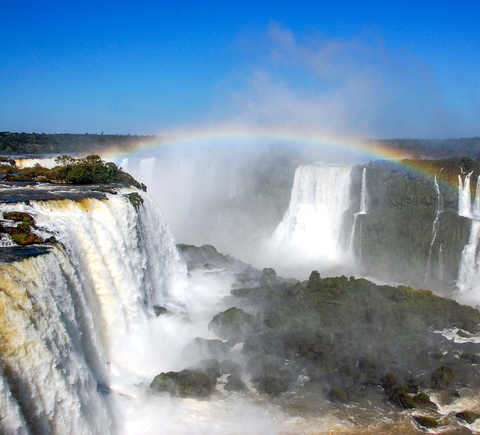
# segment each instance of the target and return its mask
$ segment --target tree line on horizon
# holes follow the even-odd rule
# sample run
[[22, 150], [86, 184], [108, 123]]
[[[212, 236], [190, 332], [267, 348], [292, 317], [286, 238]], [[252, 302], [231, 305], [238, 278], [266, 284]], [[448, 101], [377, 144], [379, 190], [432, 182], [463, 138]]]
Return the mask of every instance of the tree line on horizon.
[[86, 134], [59, 134], [0, 132], [0, 153], [5, 155], [44, 154], [91, 153], [95, 153], [115, 147], [127, 150], [132, 147], [143, 141], [149, 141], [155, 138], [155, 136], [140, 135], [94, 134], [84, 133]]
[[[0, 153], [4, 155], [47, 154], [92, 153], [99, 153], [104, 150], [114, 147], [127, 150], [141, 142], [150, 141], [158, 137], [151, 135], [136, 135], [100, 134], [70, 134], [20, 133], [8, 132], [0, 132]], [[470, 138], [459, 138], [438, 140], [410, 139], [373, 139], [366, 142], [372, 146], [380, 145], [409, 154], [413, 158], [432, 158], [436, 159], [467, 156], [476, 160], [480, 159], [480, 136]]]

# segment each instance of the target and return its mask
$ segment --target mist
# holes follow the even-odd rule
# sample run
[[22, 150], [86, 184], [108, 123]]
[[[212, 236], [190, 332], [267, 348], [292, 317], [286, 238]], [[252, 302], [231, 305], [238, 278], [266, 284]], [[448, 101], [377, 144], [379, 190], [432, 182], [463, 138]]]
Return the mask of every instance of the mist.
[[[207, 122], [235, 122], [249, 126], [280, 126], [301, 129], [316, 129], [320, 131], [349, 133], [366, 138], [406, 138], [425, 139], [475, 136], [479, 134], [477, 120], [480, 114], [478, 92], [473, 90], [473, 77], [462, 77], [453, 84], [454, 88], [445, 88], [427, 61], [412, 53], [395, 49], [386, 45], [381, 35], [372, 30], [349, 38], [330, 38], [320, 32], [299, 34], [273, 21], [264, 32], [245, 35], [238, 40], [238, 49], [250, 62], [227, 77], [221, 89], [234, 89], [220, 96]], [[456, 100], [452, 100], [451, 94], [456, 94]]]

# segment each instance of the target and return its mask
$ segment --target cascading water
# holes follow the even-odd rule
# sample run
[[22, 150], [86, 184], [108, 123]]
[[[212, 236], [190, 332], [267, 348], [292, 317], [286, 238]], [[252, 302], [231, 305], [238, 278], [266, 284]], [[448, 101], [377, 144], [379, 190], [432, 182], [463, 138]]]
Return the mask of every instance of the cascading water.
[[462, 301], [470, 303], [480, 303], [480, 256], [478, 252], [480, 245], [480, 221], [474, 220], [472, 223], [470, 238], [468, 243], [463, 250], [461, 260], [457, 285], [459, 289], [459, 296]]
[[350, 202], [351, 167], [321, 165], [313, 166], [300, 166], [296, 171], [289, 207], [282, 221], [278, 226], [269, 242], [270, 248], [277, 255], [277, 259], [274, 263], [279, 264], [280, 259], [293, 266], [312, 270], [312, 268], [323, 269], [344, 263], [347, 251], [342, 238], [343, 214], [348, 209]]
[[350, 237], [349, 246], [349, 250], [353, 255], [354, 248], [354, 244], [356, 227], [357, 219], [359, 215], [366, 215], [368, 211], [367, 198], [367, 194], [366, 171], [366, 167], [364, 167], [362, 171], [361, 186], [360, 204], [360, 208], [358, 212], [354, 214], [354, 218]]
[[472, 208], [470, 180], [473, 172], [469, 172], [464, 179], [459, 174], [459, 207], [458, 214], [472, 220], [470, 238], [462, 253], [457, 284], [460, 299], [467, 303], [479, 304], [480, 300], [480, 256], [479, 252], [480, 248], [480, 188], [480, 176], [477, 180], [475, 198], [474, 204]]
[[479, 216], [480, 218], [480, 175], [477, 179], [476, 189], [475, 200], [473, 208], [473, 215], [475, 216]]
[[38, 164], [45, 168], [50, 169], [57, 165], [55, 158], [42, 157], [44, 158], [23, 158], [15, 159], [16, 166], [20, 169], [33, 167]]
[[472, 217], [472, 212], [471, 189], [471, 177], [474, 172], [469, 172], [463, 180], [462, 175], [458, 175], [459, 186], [458, 205], [458, 215], [466, 217]]
[[438, 277], [440, 281], [442, 281], [444, 276], [443, 269], [443, 244], [440, 244], [439, 250], [439, 254], [438, 273]]
[[[437, 196], [437, 207], [435, 217], [432, 228], [432, 240], [430, 245], [426, 269], [425, 278], [425, 284], [431, 277], [431, 260], [433, 248], [436, 240], [439, 228], [440, 222], [440, 214], [444, 211], [443, 199], [437, 179], [436, 175], [435, 173], [434, 180], [434, 185]], [[443, 272], [442, 267], [444, 267], [440, 265], [440, 250], [439, 253], [439, 269], [438, 278], [441, 280], [443, 276]]]
[[128, 198], [129, 190], [122, 190], [116, 195], [107, 195], [108, 200], [86, 199], [79, 200], [33, 201], [2, 206], [2, 211], [24, 211], [33, 216], [40, 231], [53, 234], [60, 243], [51, 248], [49, 253], [0, 266], [0, 342], [2, 369], [0, 380], [0, 423], [3, 433], [62, 433], [97, 434], [121, 431], [118, 404], [105, 393], [109, 391], [132, 394], [136, 383], [149, 381], [159, 371], [158, 360], [147, 349], [153, 345], [154, 325], [153, 304], [162, 304], [174, 312], [178, 295], [182, 296], [186, 281], [186, 272], [166, 226], [149, 196], [137, 191], [145, 203], [137, 211]]
[[[241, 169], [232, 155], [216, 155], [206, 152], [197, 156], [198, 152], [193, 159], [188, 153], [173, 159], [168, 153], [139, 158], [132, 157], [121, 160], [120, 166], [134, 177], [148, 186], [148, 191], [158, 204], [170, 225], [172, 232], [178, 241], [201, 245], [206, 243], [212, 244], [225, 251], [229, 251], [232, 247], [227, 242], [225, 235], [232, 231], [221, 231], [222, 219], [228, 211], [229, 204], [237, 195], [240, 189], [247, 184], [250, 177], [242, 175]], [[191, 225], [194, 220], [196, 225]]]

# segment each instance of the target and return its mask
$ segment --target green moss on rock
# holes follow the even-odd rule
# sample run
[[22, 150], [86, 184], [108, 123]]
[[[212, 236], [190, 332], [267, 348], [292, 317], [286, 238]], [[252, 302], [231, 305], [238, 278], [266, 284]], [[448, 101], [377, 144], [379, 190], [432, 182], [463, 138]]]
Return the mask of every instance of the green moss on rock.
[[455, 377], [452, 368], [447, 366], [442, 366], [436, 370], [433, 374], [431, 378], [432, 388], [443, 390], [455, 387]]
[[455, 414], [456, 417], [468, 423], [469, 424], [473, 424], [476, 420], [480, 418], [480, 414], [472, 411], [463, 411]]
[[414, 419], [420, 426], [430, 429], [431, 428], [438, 428], [439, 426], [437, 419], [431, 417], [425, 416], [415, 416]]
[[254, 331], [258, 323], [258, 321], [256, 317], [243, 311], [241, 308], [233, 307], [225, 311], [214, 316], [209, 325], [209, 329], [213, 331], [223, 338], [229, 340], [237, 341], [242, 341], [247, 333]]
[[136, 192], [134, 192], [127, 195], [128, 199], [133, 206], [137, 212], [144, 203], [144, 200], [140, 194]]
[[186, 369], [179, 372], [164, 372], [156, 376], [153, 380], [150, 386], [151, 390], [158, 392], [166, 392], [172, 395], [183, 397], [206, 398], [210, 396], [214, 392], [217, 381], [215, 374], [208, 370], [196, 369]]

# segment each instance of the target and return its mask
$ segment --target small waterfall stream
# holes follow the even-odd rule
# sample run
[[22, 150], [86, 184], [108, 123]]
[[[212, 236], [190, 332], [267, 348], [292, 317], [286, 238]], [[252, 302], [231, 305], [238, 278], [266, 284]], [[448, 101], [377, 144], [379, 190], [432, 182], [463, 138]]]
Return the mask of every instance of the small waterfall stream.
[[364, 167], [362, 171], [361, 185], [360, 206], [359, 211], [354, 214], [352, 227], [349, 240], [349, 252], [353, 255], [357, 219], [359, 215], [366, 215], [368, 211], [367, 196], [366, 171], [366, 167]]
[[[433, 247], [435, 243], [437, 236], [440, 224], [440, 216], [444, 209], [443, 197], [441, 193], [436, 174], [435, 173], [434, 179], [434, 183], [435, 189], [437, 196], [437, 207], [434, 221], [432, 227], [432, 240], [430, 244], [428, 257], [425, 275], [425, 282], [426, 284], [431, 277], [431, 263]], [[439, 267], [444, 267], [440, 265], [440, 257], [439, 259]], [[443, 269], [441, 274], [443, 277]]]

